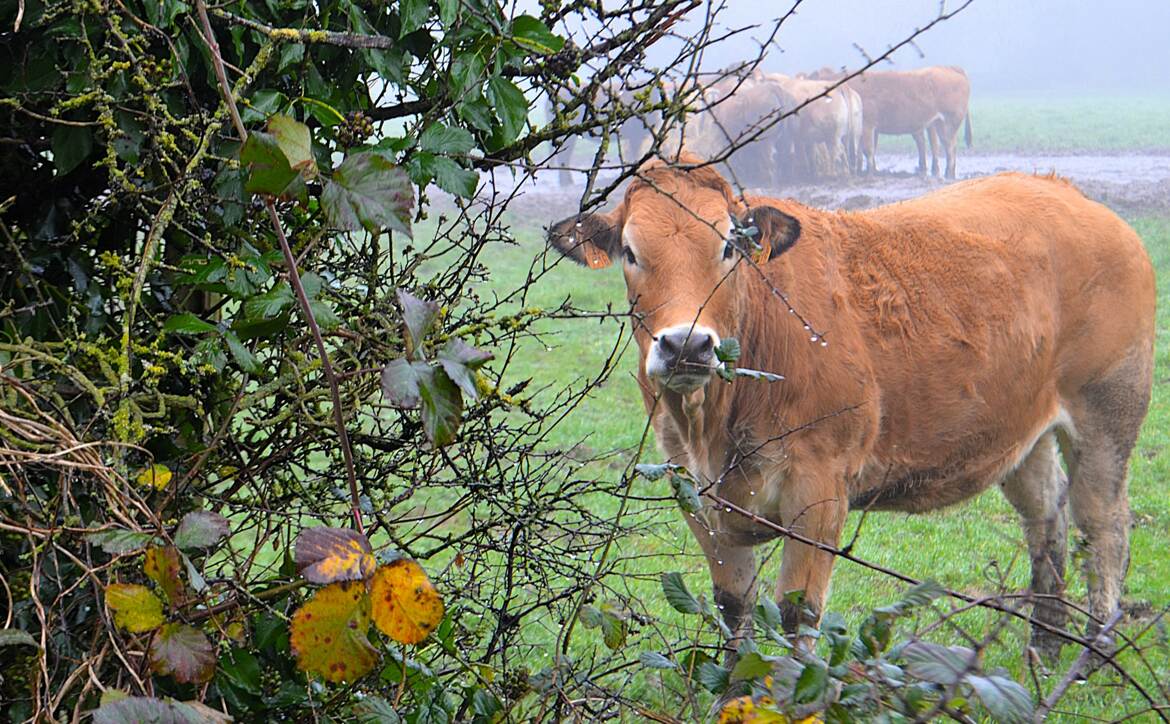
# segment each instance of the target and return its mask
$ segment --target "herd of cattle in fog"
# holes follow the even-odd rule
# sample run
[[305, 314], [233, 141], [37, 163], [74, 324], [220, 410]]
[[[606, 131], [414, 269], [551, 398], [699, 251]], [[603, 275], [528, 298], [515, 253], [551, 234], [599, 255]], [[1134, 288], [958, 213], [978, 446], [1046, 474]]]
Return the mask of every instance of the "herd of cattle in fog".
[[[869, 71], [846, 80], [848, 73], [827, 68], [794, 76], [757, 71], [745, 74], [727, 74], [705, 87], [661, 85], [655, 93], [655, 99], [680, 100], [688, 112], [664, 125], [660, 112], [630, 119], [618, 131], [624, 159], [640, 159], [656, 140], [665, 153], [683, 148], [704, 158], [726, 158], [720, 169], [743, 186], [772, 187], [791, 182], [876, 171], [875, 155], [879, 135], [912, 135], [918, 150], [918, 174], [927, 173], [926, 150], [929, 143], [931, 155], [930, 173], [940, 175], [940, 154], [945, 155], [945, 177], [955, 179], [957, 142], [960, 127], [965, 126], [965, 143], [971, 145], [969, 109], [970, 83], [962, 68], [935, 66], [906, 71]], [[601, 90], [604, 95], [617, 94], [602, 100], [631, 106], [632, 92]], [[557, 155], [567, 159], [573, 148], [567, 144]], [[561, 172], [562, 185], [571, 182], [571, 173]]]

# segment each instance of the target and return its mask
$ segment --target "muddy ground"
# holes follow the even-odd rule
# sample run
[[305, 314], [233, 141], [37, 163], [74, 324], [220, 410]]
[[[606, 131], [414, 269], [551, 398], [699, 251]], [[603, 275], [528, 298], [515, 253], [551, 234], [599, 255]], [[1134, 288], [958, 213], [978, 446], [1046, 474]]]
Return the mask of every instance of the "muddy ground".
[[[958, 161], [958, 176], [962, 179], [1009, 171], [1044, 173], [1054, 172], [1071, 180], [1089, 197], [1101, 201], [1124, 216], [1170, 215], [1170, 154], [1062, 155], [999, 154], [991, 155], [961, 155]], [[946, 181], [915, 176], [916, 157], [909, 155], [878, 155], [879, 173], [867, 176], [827, 179], [819, 182], [768, 189], [751, 188], [748, 192], [795, 199], [813, 206], [831, 209], [862, 209], [924, 194], [943, 185]], [[583, 174], [578, 184], [560, 187], [556, 171], [545, 171], [534, 181], [528, 178], [519, 185], [517, 196], [509, 206], [512, 211], [542, 225], [577, 211], [583, 189]], [[495, 177], [497, 192], [516, 188], [510, 172], [498, 172]]]

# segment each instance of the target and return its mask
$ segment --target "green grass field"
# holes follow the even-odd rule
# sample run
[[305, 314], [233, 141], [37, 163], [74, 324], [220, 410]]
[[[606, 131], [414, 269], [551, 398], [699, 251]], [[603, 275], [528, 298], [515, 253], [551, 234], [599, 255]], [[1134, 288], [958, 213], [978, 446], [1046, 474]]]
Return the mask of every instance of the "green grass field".
[[[919, 578], [934, 578], [948, 587], [974, 594], [993, 591], [992, 567], [1006, 570], [1011, 586], [1023, 591], [1030, 575], [1022, 534], [1015, 513], [995, 489], [968, 504], [928, 515], [872, 514], [853, 552], [865, 559]], [[1131, 467], [1131, 498], [1133, 514], [1132, 559], [1125, 600], [1136, 612], [1122, 629], [1134, 634], [1147, 627], [1153, 613], [1170, 605], [1170, 557], [1163, 554], [1170, 539], [1170, 515], [1166, 481], [1170, 458], [1170, 349], [1165, 338], [1170, 319], [1170, 219], [1142, 218], [1131, 220], [1146, 243], [1160, 273], [1157, 369], [1153, 405]], [[680, 514], [667, 503], [634, 503], [634, 514], [655, 517], [654, 534], [618, 541], [616, 557], [628, 557], [618, 594], [639, 603], [656, 624], [627, 645], [628, 659], [643, 650], [660, 650], [687, 637], [679, 619], [663, 598], [656, 578], [664, 571], [680, 570], [694, 593], [710, 591], [708, 574]], [[584, 442], [593, 451], [618, 450], [611, 465], [592, 464], [580, 474], [617, 478], [641, 438], [645, 417], [633, 374], [637, 361], [636, 349], [629, 349], [612, 379], [555, 430], [548, 444], [565, 448]], [[534, 375], [543, 381], [571, 384], [601, 366], [625, 328], [616, 322], [573, 320], [544, 323], [545, 344], [527, 344], [507, 372], [511, 380]], [[529, 305], [552, 307], [568, 296], [580, 307], [601, 310], [608, 304], [624, 306], [624, 284], [617, 268], [593, 272], [562, 262], [530, 290]], [[855, 627], [870, 610], [893, 601], [903, 585], [854, 564], [843, 562], [837, 565], [829, 608], [841, 613]], [[509, 291], [521, 283], [535, 255], [542, 254], [543, 242], [536, 224], [549, 221], [533, 219], [515, 229], [519, 245], [497, 250], [491, 257], [492, 288]], [[1079, 686], [1064, 700], [1061, 712], [1110, 719], [1121, 712], [1141, 708], [1135, 693], [1112, 686]], [[985, 663], [990, 667], [1002, 666], [1026, 684], [1022, 655], [1027, 627], [1012, 621]], [[666, 712], [679, 711], [677, 696], [657, 680], [674, 674], [647, 673], [633, 677], [626, 693]], [[1140, 639], [1157, 671], [1166, 672], [1170, 667], [1164, 627], [1154, 626]], [[605, 651], [598, 631], [577, 630], [574, 651], [579, 656], [601, 656]], [[631, 490], [637, 496], [667, 496], [666, 483], [636, 479]], [[983, 632], [996, 618], [974, 611], [958, 619], [969, 632]], [[765, 582], [774, 580], [779, 561], [772, 546], [758, 548], [760, 558], [772, 556], [763, 573]], [[1070, 564], [1070, 595], [1083, 599], [1085, 579]], [[590, 505], [616, 515], [620, 502], [616, 497], [599, 495]], [[1156, 690], [1153, 673], [1143, 672], [1142, 684]], [[861, 518], [853, 513], [845, 532], [850, 536]], [[1100, 673], [1094, 682], [1114, 684], [1116, 680]], [[1133, 656], [1126, 659], [1135, 672], [1143, 671]], [[645, 461], [657, 461], [658, 452], [652, 449]], [[1066, 666], [1076, 652], [1066, 649]]]

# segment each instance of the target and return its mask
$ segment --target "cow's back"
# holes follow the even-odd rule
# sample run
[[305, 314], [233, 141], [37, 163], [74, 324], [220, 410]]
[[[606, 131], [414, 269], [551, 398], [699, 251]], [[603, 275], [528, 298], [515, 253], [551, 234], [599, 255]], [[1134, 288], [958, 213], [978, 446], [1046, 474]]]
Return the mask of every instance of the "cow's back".
[[854, 323], [859, 326], [881, 401], [879, 435], [862, 488], [902, 484], [915, 495], [902, 501], [894, 494], [881, 507], [922, 510], [958, 501], [999, 480], [1065, 411], [1064, 406], [1081, 390], [1126, 360], [1152, 354], [1155, 292], [1151, 265], [1138, 236], [1107, 208], [1088, 200], [1063, 180], [1011, 174], [961, 183], [925, 197], [843, 218], [842, 269]]

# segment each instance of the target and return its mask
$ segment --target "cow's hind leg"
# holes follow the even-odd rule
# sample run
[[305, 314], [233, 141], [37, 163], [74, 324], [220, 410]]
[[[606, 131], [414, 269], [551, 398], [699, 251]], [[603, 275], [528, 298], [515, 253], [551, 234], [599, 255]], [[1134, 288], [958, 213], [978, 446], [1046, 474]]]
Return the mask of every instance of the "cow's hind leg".
[[1069, 503], [1073, 518], [1086, 543], [1085, 561], [1090, 619], [1087, 634], [1095, 638], [1101, 626], [1118, 608], [1128, 564], [1130, 518], [1127, 489], [1128, 461], [1149, 403], [1152, 363], [1148, 349], [1135, 353], [1101, 380], [1085, 385], [1070, 408], [1072, 427], [1060, 440], [1070, 471]]
[[1032, 566], [1031, 592], [1035, 597], [1032, 614], [1038, 623], [1033, 626], [1031, 641], [1033, 647], [1046, 658], [1055, 658], [1059, 653], [1063, 639], [1046, 629], [1044, 625], [1063, 630], [1067, 621], [1067, 611], [1060, 599], [1064, 592], [1067, 549], [1067, 481], [1059, 465], [1055, 433], [1050, 432], [1042, 436], [1021, 464], [1001, 485], [1005, 496], [1021, 516]]

